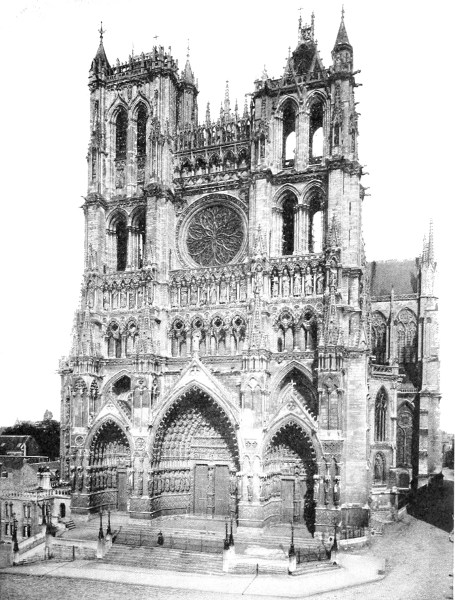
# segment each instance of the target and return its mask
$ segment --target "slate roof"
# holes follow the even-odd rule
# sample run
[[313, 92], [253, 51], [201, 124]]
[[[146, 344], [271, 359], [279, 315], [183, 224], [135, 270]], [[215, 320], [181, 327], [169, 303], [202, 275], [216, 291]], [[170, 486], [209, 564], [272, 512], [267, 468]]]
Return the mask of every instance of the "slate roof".
[[399, 260], [373, 261], [367, 264], [370, 280], [370, 288], [371, 296], [373, 297], [390, 295], [393, 286], [395, 296], [398, 296], [418, 293], [418, 266], [415, 258], [407, 260]]
[[22, 450], [24, 444], [36, 446], [36, 442], [32, 436], [28, 435], [0, 435], [0, 455], [4, 455], [12, 453], [16, 453], [23, 454], [23, 448]]

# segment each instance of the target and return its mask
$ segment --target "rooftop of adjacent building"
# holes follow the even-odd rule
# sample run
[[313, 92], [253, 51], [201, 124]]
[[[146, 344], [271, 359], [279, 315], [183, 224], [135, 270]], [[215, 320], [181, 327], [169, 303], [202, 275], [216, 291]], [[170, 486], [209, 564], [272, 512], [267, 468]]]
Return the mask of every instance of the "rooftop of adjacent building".
[[368, 270], [370, 282], [370, 289], [372, 297], [390, 295], [392, 288], [397, 296], [412, 294], [418, 293], [418, 259], [406, 259], [402, 260], [395, 260], [373, 261], [368, 264]]
[[17, 455], [22, 456], [26, 452], [28, 448], [38, 448], [36, 440], [30, 435], [0, 435], [0, 455]]

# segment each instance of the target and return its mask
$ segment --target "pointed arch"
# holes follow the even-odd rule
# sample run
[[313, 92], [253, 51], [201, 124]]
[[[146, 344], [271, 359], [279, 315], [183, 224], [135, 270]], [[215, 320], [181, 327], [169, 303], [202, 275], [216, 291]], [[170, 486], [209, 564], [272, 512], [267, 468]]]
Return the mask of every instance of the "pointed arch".
[[283, 365], [275, 374], [272, 379], [270, 384], [270, 388], [271, 394], [276, 394], [279, 392], [280, 386], [283, 380], [294, 368], [302, 372], [303, 375], [307, 378], [309, 385], [312, 385], [313, 379], [313, 375], [311, 370], [305, 365], [295, 360], [293, 360], [288, 363]]
[[112, 413], [108, 413], [99, 419], [90, 430], [85, 440], [84, 448], [89, 451], [91, 450], [95, 438], [99, 436], [103, 428], [110, 423], [114, 424], [122, 433], [128, 442], [130, 450], [131, 452], [134, 447], [133, 439], [130, 432], [123, 421], [116, 415]]
[[125, 376], [129, 377], [131, 381], [132, 376], [131, 372], [126, 369], [122, 369], [110, 377], [103, 385], [100, 392], [101, 395], [106, 395], [117, 382]]
[[[154, 423], [150, 430], [150, 441], [152, 446], [158, 429], [165, 417], [180, 400], [192, 392], [197, 391], [209, 397], [218, 404], [220, 408], [226, 415], [229, 420], [233, 430], [237, 432], [239, 428], [239, 411], [233, 406], [231, 402], [220, 394], [215, 387], [211, 388], [207, 384], [194, 380], [186, 383], [183, 387], [179, 387], [174, 390], [162, 404], [154, 420]], [[236, 432], [237, 443], [239, 444], [238, 436]]]

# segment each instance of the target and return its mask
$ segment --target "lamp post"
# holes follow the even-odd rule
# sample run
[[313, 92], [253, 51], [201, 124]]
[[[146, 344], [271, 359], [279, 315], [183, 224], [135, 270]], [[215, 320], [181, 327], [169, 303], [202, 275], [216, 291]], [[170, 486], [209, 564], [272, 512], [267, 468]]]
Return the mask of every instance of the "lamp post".
[[226, 518], [225, 525], [225, 533], [224, 546], [224, 550], [229, 550], [229, 544], [228, 527], [228, 523]]
[[108, 509], [108, 523], [106, 533], [106, 537], [112, 535], [111, 529], [110, 516], [110, 509]]
[[295, 556], [294, 537], [294, 528], [293, 521], [290, 522], [291, 526], [291, 541], [289, 551], [289, 557], [294, 556]]
[[104, 538], [103, 530], [102, 515], [102, 509], [99, 514], [100, 516], [100, 522], [98, 538], [101, 542]]
[[18, 542], [17, 537], [17, 524], [18, 522], [16, 518], [16, 513], [13, 513], [13, 530], [12, 534], [13, 548], [13, 552], [18, 552], [19, 550]]

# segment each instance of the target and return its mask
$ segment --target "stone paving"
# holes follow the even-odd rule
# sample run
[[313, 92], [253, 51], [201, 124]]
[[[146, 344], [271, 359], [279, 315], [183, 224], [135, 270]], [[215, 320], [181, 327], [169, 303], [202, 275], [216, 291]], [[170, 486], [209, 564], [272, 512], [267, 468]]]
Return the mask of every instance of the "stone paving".
[[[46, 563], [0, 571], [0, 600], [20, 599], [29, 600], [65, 597], [65, 600], [115, 599], [127, 594], [137, 600], [153, 597], [159, 600], [166, 598], [211, 600], [222, 597], [237, 599], [243, 598], [316, 597], [321, 600], [353, 600], [366, 598], [370, 600], [438, 600], [453, 597], [452, 577], [453, 545], [449, 540], [449, 532], [453, 526], [451, 516], [453, 509], [453, 482], [445, 480], [443, 493], [421, 493], [417, 504], [403, 520], [388, 527], [386, 535], [373, 541], [371, 548], [343, 553], [343, 561], [347, 564], [350, 576], [339, 583], [343, 589], [333, 590], [336, 576], [343, 577], [342, 570], [335, 574], [297, 578], [289, 577], [245, 576], [204, 577], [162, 572], [149, 574], [138, 568], [130, 568], [124, 571], [116, 566], [109, 572], [99, 570], [96, 563]], [[386, 563], [386, 576], [381, 580], [374, 571], [384, 559]], [[356, 580], [368, 579], [367, 568], [377, 581], [354, 587]]]

